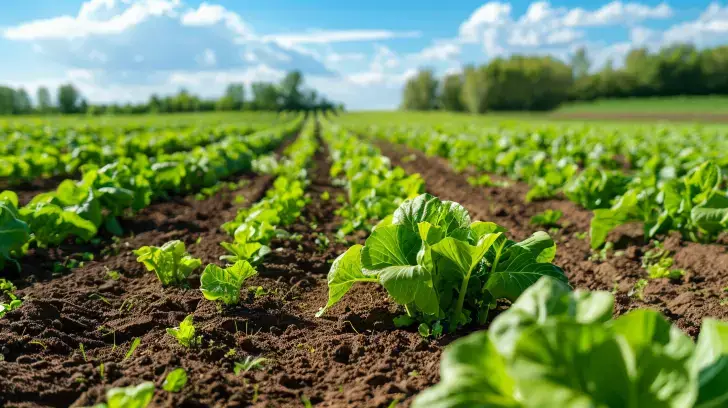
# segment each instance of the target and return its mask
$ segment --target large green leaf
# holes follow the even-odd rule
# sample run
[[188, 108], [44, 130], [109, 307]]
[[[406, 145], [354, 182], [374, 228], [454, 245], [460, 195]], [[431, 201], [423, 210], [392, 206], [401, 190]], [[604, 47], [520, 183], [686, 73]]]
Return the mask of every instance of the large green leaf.
[[488, 275], [485, 287], [493, 296], [496, 299], [504, 298], [514, 301], [529, 287], [544, 276], [549, 276], [568, 284], [568, 281], [560, 268], [552, 264], [538, 262], [537, 259], [530, 250], [517, 245], [512, 245], [505, 250], [498, 263], [495, 270]]
[[136, 386], [132, 386], [121, 388], [113, 388], [107, 391], [106, 396], [108, 408], [143, 408], [147, 407], [153, 398], [155, 389], [153, 382], [145, 382]]
[[591, 221], [590, 228], [591, 244], [592, 248], [598, 248], [605, 242], [609, 232], [616, 227], [630, 222], [642, 220], [638, 204], [638, 195], [636, 191], [628, 191], [609, 209], [598, 209], [594, 211], [594, 215]]
[[213, 264], [209, 264], [202, 273], [200, 280], [200, 289], [206, 299], [214, 301], [220, 300], [229, 305], [238, 303], [240, 295], [240, 288], [245, 280], [257, 274], [257, 271], [246, 261], [238, 261], [233, 265], [224, 269]]
[[557, 319], [573, 321], [583, 324], [602, 323], [611, 319], [613, 308], [613, 297], [609, 292], [595, 291], [578, 291], [572, 292], [564, 282], [550, 277], [542, 277], [525, 291], [508, 310], [502, 313], [495, 318], [490, 327], [489, 332], [500, 353], [510, 358], [517, 342], [523, 332], [533, 326], [545, 324], [547, 321]]
[[315, 315], [320, 318], [327, 310], [338, 302], [351, 288], [357, 282], [378, 282], [378, 278], [364, 275], [362, 271], [361, 256], [363, 245], [354, 245], [348, 249], [345, 253], [336, 258], [332, 265], [327, 277], [329, 290], [329, 296], [327, 304]]
[[451, 201], [440, 201], [438, 198], [428, 194], [422, 194], [412, 199], [405, 200], [394, 213], [392, 223], [398, 225], [403, 225], [412, 230], [417, 232], [418, 224], [422, 222], [428, 222], [433, 225], [439, 227], [445, 232], [446, 236], [456, 229], [465, 229], [469, 227], [470, 223], [470, 217], [466, 209], [459, 204]]
[[716, 408], [728, 406], [728, 358], [728, 323], [713, 319], [704, 319], [697, 344], [694, 362], [694, 372], [698, 373], [699, 385], [698, 396], [695, 406], [697, 408]]
[[501, 233], [485, 234], [479, 240], [477, 245], [471, 245], [466, 242], [450, 237], [443, 239], [431, 247], [432, 251], [440, 256], [438, 263], [438, 273], [451, 279], [456, 279], [461, 280], [469, 277], [471, 273], [481, 260]]
[[556, 252], [556, 244], [547, 232], [539, 231], [528, 238], [516, 244], [517, 245], [530, 251], [535, 257], [537, 262], [548, 263], [554, 259]]
[[0, 270], [4, 259], [9, 259], [11, 252], [21, 249], [30, 238], [30, 231], [27, 223], [21, 220], [13, 202], [10, 196], [7, 201], [0, 201]]
[[704, 203], [697, 206], [693, 207], [690, 214], [691, 220], [697, 227], [709, 233], [718, 233], [728, 229], [728, 196], [721, 193], [717, 193], [712, 196]]
[[450, 345], [444, 352], [440, 368], [441, 383], [419, 394], [413, 402], [413, 408], [513, 408], [522, 406], [515, 399], [515, 385], [507, 370], [506, 362], [498, 353], [486, 332], [479, 332], [458, 340]]
[[398, 303], [404, 305], [413, 303], [424, 313], [433, 315], [437, 315], [439, 311], [439, 303], [437, 293], [433, 286], [432, 277], [429, 271], [424, 267], [417, 265], [395, 265], [378, 270], [379, 278], [380, 283], [384, 286], [390, 296]]
[[403, 225], [390, 225], [376, 229], [367, 239], [361, 254], [362, 265], [364, 269], [364, 274], [377, 274], [380, 269], [386, 268], [392, 266], [399, 266], [416, 265], [417, 262], [416, 257], [421, 245], [421, 241], [417, 232]]

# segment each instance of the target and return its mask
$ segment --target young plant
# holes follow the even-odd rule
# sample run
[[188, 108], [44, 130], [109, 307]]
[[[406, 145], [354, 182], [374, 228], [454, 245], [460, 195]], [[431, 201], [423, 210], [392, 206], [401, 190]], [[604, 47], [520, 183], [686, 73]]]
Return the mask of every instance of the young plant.
[[174, 240], [166, 243], [161, 247], [144, 246], [133, 252], [138, 256], [137, 261], [144, 264], [148, 271], [154, 271], [163, 286], [176, 285], [184, 285], [188, 276], [201, 265], [201, 260], [197, 258], [193, 258], [186, 250], [184, 243], [178, 240]]
[[440, 367], [440, 383], [416, 396], [412, 408], [501, 407], [521, 408], [586, 406], [591, 407], [723, 407], [728, 396], [724, 382], [728, 375], [728, 323], [707, 319], [703, 321], [697, 344], [657, 312], [650, 310], [633, 310], [612, 320], [614, 297], [607, 292], [570, 291], [560, 283], [546, 277], [532, 286], [506, 311], [495, 318], [488, 331], [481, 331], [455, 341], [444, 351]]
[[[0, 279], [0, 318], [4, 317], [7, 312], [18, 309], [22, 304], [22, 300], [18, 299], [14, 292], [17, 288], [11, 282], [4, 279]], [[6, 304], [2, 296], [4, 294], [9, 300]]]
[[177, 339], [180, 344], [188, 348], [199, 344], [201, 340], [201, 336], [195, 336], [196, 332], [193, 322], [193, 315], [188, 315], [181, 323], [179, 327], [175, 328], [167, 328], [167, 333]]
[[267, 361], [267, 359], [262, 357], [257, 357], [247, 356], [243, 361], [235, 362], [234, 367], [234, 371], [235, 375], [239, 375], [241, 373], [247, 373], [248, 371], [262, 368]]
[[548, 209], [543, 212], [535, 215], [530, 219], [530, 224], [545, 227], [547, 228], [552, 227], [559, 227], [558, 221], [562, 218], [563, 214], [561, 211], [557, 210]]
[[177, 368], [169, 373], [166, 377], [163, 384], [163, 389], [169, 392], [176, 393], [180, 391], [186, 384], [188, 380], [188, 376], [184, 368]]
[[13, 257], [19, 255], [30, 238], [30, 230], [28, 224], [22, 220], [18, 210], [18, 196], [13, 192], [9, 191], [0, 192], [0, 271], [4, 268], [5, 263], [8, 261], [17, 263]]
[[670, 252], [665, 249], [663, 244], [658, 241], [654, 241], [655, 248], [648, 250], [644, 255], [642, 259], [642, 265], [647, 271], [650, 279], [668, 278], [672, 280], [680, 280], [684, 275], [686, 270], [682, 269], [672, 268], [674, 261], [670, 254]]
[[223, 301], [226, 305], [237, 304], [240, 297], [240, 290], [244, 281], [258, 273], [247, 261], [238, 261], [233, 265], [224, 269], [213, 264], [209, 264], [202, 273], [200, 280], [201, 284], [200, 288], [205, 298], [212, 301], [219, 300]]
[[230, 265], [240, 261], [246, 261], [252, 265], [257, 265], [262, 261], [265, 256], [271, 252], [271, 248], [258, 242], [248, 242], [245, 236], [240, 236], [235, 239], [233, 243], [223, 242], [219, 244], [231, 254], [220, 256], [220, 260], [227, 261]]
[[145, 382], [136, 386], [132, 386], [120, 388], [115, 388], [109, 389], [106, 393], [106, 403], [97, 404], [94, 408], [146, 408], [153, 398], [155, 389], [153, 382]]
[[490, 309], [494, 308], [498, 299], [516, 300], [524, 290], [542, 276], [551, 276], [568, 286], [563, 270], [549, 263], [555, 257], [556, 245], [546, 233], [540, 232], [525, 240], [517, 243], [506, 238], [504, 228], [490, 222], [471, 222], [468, 212], [459, 204], [439, 199], [426, 193], [403, 203], [392, 216], [378, 225], [363, 245], [355, 245], [335, 260], [328, 275], [329, 297], [327, 305], [318, 312], [318, 317], [341, 299], [356, 282], [380, 283], [397, 304], [402, 305], [413, 320], [427, 325], [420, 330], [429, 332], [438, 321], [452, 332], [458, 327], [474, 321], [484, 324]]

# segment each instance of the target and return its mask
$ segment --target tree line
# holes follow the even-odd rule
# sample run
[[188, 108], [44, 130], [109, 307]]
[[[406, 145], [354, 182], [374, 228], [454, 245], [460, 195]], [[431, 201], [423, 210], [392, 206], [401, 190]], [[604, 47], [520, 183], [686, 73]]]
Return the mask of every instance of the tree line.
[[88, 114], [92, 115], [111, 114], [133, 114], [220, 111], [253, 110], [279, 111], [283, 110], [312, 111], [344, 110], [343, 105], [337, 104], [318, 94], [316, 90], [303, 87], [304, 79], [300, 72], [294, 71], [287, 74], [280, 83], [260, 82], [252, 83], [250, 89], [252, 94], [250, 100], [246, 99], [246, 89], [244, 84], [240, 83], [229, 84], [221, 98], [203, 98], [182, 89], [174, 95], [160, 96], [155, 94], [150, 96], [148, 102], [120, 104], [91, 104], [73, 84], [64, 84], [57, 89], [55, 102], [51, 97], [48, 87], [39, 87], [34, 104], [27, 91], [22, 88], [16, 89], [0, 85], [0, 115], [49, 114]]
[[626, 57], [624, 65], [617, 69], [610, 60], [599, 70], [591, 72], [591, 64], [586, 49], [581, 48], [573, 54], [569, 63], [550, 57], [525, 56], [517, 55], [506, 58], [497, 58], [482, 66], [466, 66], [462, 72], [437, 78], [432, 70], [424, 69], [408, 80], [403, 91], [402, 108], [408, 110], [440, 110], [476, 113], [504, 110], [550, 110], [567, 101], [588, 101], [605, 98], [622, 98], [690, 95], [728, 95], [728, 45], [700, 50], [693, 45], [679, 44], [661, 48], [653, 53], [643, 47], [631, 50]]

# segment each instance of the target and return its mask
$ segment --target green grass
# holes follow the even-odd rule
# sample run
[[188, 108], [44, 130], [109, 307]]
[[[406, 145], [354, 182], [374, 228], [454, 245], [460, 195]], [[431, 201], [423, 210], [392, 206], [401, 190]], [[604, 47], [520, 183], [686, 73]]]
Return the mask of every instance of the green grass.
[[680, 96], [676, 97], [646, 98], [607, 99], [590, 102], [578, 102], [567, 104], [558, 109], [555, 113], [577, 113], [612, 114], [619, 113], [642, 114], [660, 113], [675, 114], [728, 114], [728, 96]]
[[[9, 124], [49, 125], [54, 126], [73, 126], [85, 124], [96, 126], [110, 126], [139, 125], [160, 127], [185, 125], [190, 126], [231, 125], [254, 122], [273, 122], [286, 118], [274, 112], [243, 111], [239, 112], [200, 112], [165, 114], [117, 115], [88, 116], [84, 115], [54, 115], [0, 116], [0, 127]], [[294, 114], [289, 114], [289, 119], [293, 117]]]

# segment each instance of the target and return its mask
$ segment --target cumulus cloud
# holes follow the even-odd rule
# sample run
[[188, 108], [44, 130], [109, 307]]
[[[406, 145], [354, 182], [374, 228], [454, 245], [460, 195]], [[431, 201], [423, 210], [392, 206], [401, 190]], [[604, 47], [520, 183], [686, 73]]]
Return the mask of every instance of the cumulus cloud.
[[400, 32], [388, 30], [358, 30], [319, 30], [300, 33], [278, 34], [268, 35], [261, 37], [265, 41], [272, 41], [284, 45], [292, 46], [302, 44], [325, 44], [347, 42], [368, 41], [383, 40], [399, 38], [416, 38], [421, 36], [421, 32], [417, 31], [408, 31]]

